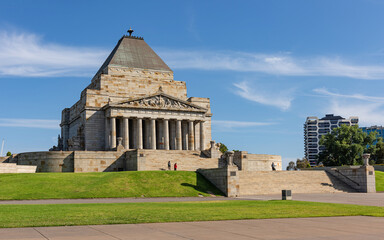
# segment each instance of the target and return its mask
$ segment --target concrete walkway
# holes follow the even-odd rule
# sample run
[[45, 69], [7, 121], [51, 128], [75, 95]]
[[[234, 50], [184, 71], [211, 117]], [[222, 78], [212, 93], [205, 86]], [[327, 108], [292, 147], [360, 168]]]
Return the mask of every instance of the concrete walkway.
[[[292, 193], [292, 200], [317, 202], [334, 203], [351, 204], [373, 206], [377, 206], [384, 207], [384, 193], [380, 193], [296, 193], [298, 194]], [[273, 195], [263, 195], [240, 197], [236, 199], [257, 200], [281, 200], [281, 195], [277, 194]]]
[[0, 239], [39, 240], [83, 240], [87, 239], [98, 240], [113, 240], [134, 239], [139, 240], [144, 239], [169, 240], [190, 239], [209, 240], [218, 239], [222, 240], [275, 239], [301, 239], [305, 240], [314, 239], [326, 239], [371, 240], [383, 239], [384, 233], [384, 218], [366, 217], [339, 217], [317, 218], [275, 219], [253, 220], [220, 221], [198, 222], [166, 223], [138, 224], [110, 225], [84, 226], [60, 227], [46, 227], [7, 229], [0, 229]]
[[[171, 202], [194, 201], [207, 201], [230, 200], [281, 200], [281, 194], [277, 194], [275, 195], [262, 195], [233, 198], [219, 197], [178, 197], [156, 198], [112, 198], [90, 199], [58, 199], [36, 200], [20, 200], [0, 201], [0, 205], [3, 204], [67, 204], [90, 203], [121, 203], [144, 202]], [[304, 201], [320, 202], [335, 203], [352, 204], [384, 207], [384, 193], [319, 193], [297, 194], [293, 193], [293, 200]]]
[[158, 198], [105, 198], [83, 199], [53, 199], [31, 200], [0, 200], [0, 205], [3, 204], [68, 204], [89, 203], [123, 203], [146, 202], [173, 202], [196, 201], [207, 201], [230, 200], [244, 200], [242, 199], [222, 197], [160, 197]]

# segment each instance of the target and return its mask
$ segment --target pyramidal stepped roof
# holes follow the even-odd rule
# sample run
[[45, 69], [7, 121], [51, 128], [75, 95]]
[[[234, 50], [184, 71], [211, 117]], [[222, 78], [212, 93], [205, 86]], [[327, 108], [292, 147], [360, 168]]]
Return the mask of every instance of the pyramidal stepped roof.
[[135, 68], [155, 70], [164, 71], [172, 71], [165, 63], [151, 48], [143, 39], [143, 38], [131, 36], [123, 36], [118, 42], [116, 46], [101, 67], [98, 72], [102, 71], [109, 66], [114, 67]]

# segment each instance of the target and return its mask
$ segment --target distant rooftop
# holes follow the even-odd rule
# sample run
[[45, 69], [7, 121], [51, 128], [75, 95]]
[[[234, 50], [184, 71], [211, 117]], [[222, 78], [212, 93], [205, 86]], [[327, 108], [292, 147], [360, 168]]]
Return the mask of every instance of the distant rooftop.
[[334, 116], [334, 114], [326, 114], [325, 117], [321, 118], [321, 120], [337, 120], [346, 119], [340, 116]]

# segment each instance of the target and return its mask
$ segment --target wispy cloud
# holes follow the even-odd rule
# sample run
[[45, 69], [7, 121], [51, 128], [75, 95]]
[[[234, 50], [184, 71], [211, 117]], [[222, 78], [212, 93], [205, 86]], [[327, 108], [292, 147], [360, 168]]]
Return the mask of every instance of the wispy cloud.
[[55, 120], [35, 119], [20, 119], [4, 118], [0, 118], [0, 127], [19, 127], [32, 128], [53, 129], [57, 129], [61, 128], [59, 126], [60, 122], [59, 120]]
[[324, 96], [331, 97], [347, 98], [352, 99], [367, 101], [372, 102], [380, 103], [384, 103], [384, 97], [366, 96], [367, 95], [357, 94], [343, 94], [331, 92], [325, 88], [316, 88], [318, 89], [314, 89], [313, 91]]
[[214, 129], [217, 131], [231, 131], [243, 129], [247, 129], [256, 127], [267, 126], [277, 124], [273, 122], [256, 122], [240, 121], [220, 120], [212, 120], [212, 124]]
[[159, 51], [160, 54], [173, 69], [179, 69], [223, 70], [245, 72], [259, 72], [268, 74], [288, 76], [325, 76], [346, 77], [350, 78], [371, 80], [380, 79], [384, 79], [384, 66], [380, 65], [369, 65], [357, 63], [352, 63], [339, 57], [310, 56], [308, 57], [295, 57], [290, 54], [279, 53], [275, 54], [254, 53], [225, 51], [191, 51], [163, 49]]
[[285, 91], [279, 91], [275, 90], [270, 92], [265, 92], [265, 90], [262, 91], [261, 88], [256, 87], [252, 87], [248, 82], [244, 81], [242, 82], [233, 84], [235, 85], [234, 93], [248, 100], [262, 104], [277, 107], [284, 111], [289, 109], [291, 105], [293, 99], [292, 95], [293, 89], [283, 90]]
[[367, 126], [370, 125], [384, 125], [384, 97], [368, 96], [360, 94], [343, 94], [332, 92], [324, 88], [320, 88], [312, 90], [322, 96], [330, 97], [329, 102], [324, 110], [327, 113], [331, 112], [344, 117], [357, 116], [359, 117], [359, 124]]
[[102, 49], [93, 48], [75, 47], [66, 46], [52, 43], [47, 43], [38, 35], [30, 33], [12, 32], [2, 31], [0, 34], [0, 76], [15, 76], [38, 77], [51, 77], [74, 76], [90, 76], [95, 73], [106, 57], [108, 52]]
[[326, 111], [329, 112], [335, 113], [344, 117], [357, 116], [359, 117], [359, 125], [362, 126], [380, 125], [384, 125], [384, 113], [383, 104], [375, 103], [352, 103], [345, 101], [340, 101], [333, 99], [330, 104]]

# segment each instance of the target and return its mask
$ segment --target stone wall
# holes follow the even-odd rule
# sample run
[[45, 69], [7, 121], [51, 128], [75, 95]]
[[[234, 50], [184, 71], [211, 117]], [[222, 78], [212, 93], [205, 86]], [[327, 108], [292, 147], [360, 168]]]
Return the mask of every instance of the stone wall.
[[7, 162], [9, 157], [10, 156], [5, 156], [7, 157], [0, 157], [0, 163]]
[[32, 166], [18, 165], [15, 163], [0, 163], [0, 173], [35, 173], [36, 171], [36, 166]]
[[276, 166], [276, 170], [282, 170], [282, 160], [280, 155], [255, 154], [248, 154], [248, 152], [244, 151], [234, 152], [234, 162], [239, 168], [239, 170], [250, 171], [268, 171], [273, 170], [271, 166], [273, 162]]
[[174, 150], [170, 151], [164, 150], [129, 150], [127, 151], [59, 151], [23, 153], [15, 155], [10, 161], [22, 165], [28, 165], [37, 166], [36, 172], [96, 172], [119, 171], [133, 171], [156, 170], [166, 170], [168, 162], [170, 160], [173, 168], [174, 163], [178, 163], [178, 170], [185, 171], [195, 171], [199, 168], [214, 168], [219, 167], [219, 158], [204, 158], [200, 157], [200, 151], [196, 151]]
[[328, 168], [326, 171], [337, 177], [355, 189], [360, 192], [371, 193], [376, 192], [375, 179], [375, 171], [373, 166], [351, 166], [347, 167]]
[[105, 149], [105, 116], [104, 111], [86, 110], [85, 113], [86, 119], [84, 132], [85, 136], [85, 150], [90, 151], [95, 151]]
[[237, 172], [237, 167], [231, 166], [227, 166], [222, 168], [204, 169], [198, 169], [197, 171], [207, 179], [227, 196], [230, 197], [234, 197], [238, 196], [238, 186], [236, 183], [238, 179]]
[[384, 173], [384, 165], [373, 165], [373, 166], [376, 171], [383, 171]]
[[31, 165], [37, 167], [36, 172], [74, 172], [74, 153], [71, 151], [53, 151], [49, 152], [37, 152], [21, 153], [17, 155], [11, 160], [19, 165]]
[[290, 190], [294, 193], [332, 193], [345, 191], [348, 192], [353, 192], [354, 190], [344, 183], [324, 171], [316, 171], [312, 172], [306, 171], [239, 171], [236, 166], [227, 166], [223, 168], [209, 169], [199, 169], [198, 172], [202, 174], [208, 180], [222, 191], [229, 197], [244, 196], [270, 194], [281, 194], [281, 191], [285, 189]]
[[104, 172], [119, 171], [123, 171], [126, 169], [125, 152], [101, 151], [74, 151], [74, 172]]

